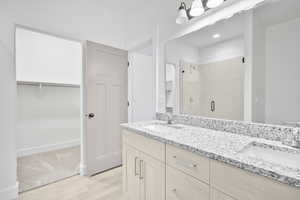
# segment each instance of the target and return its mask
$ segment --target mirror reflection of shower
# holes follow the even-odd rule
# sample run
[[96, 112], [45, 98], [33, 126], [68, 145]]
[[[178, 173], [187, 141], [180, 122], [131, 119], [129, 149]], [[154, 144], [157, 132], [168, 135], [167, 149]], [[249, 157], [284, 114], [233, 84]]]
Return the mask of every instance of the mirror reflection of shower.
[[174, 111], [175, 93], [175, 83], [176, 67], [174, 64], [168, 63], [166, 65], [166, 81], [165, 85], [166, 91], [166, 111], [169, 113], [173, 113]]

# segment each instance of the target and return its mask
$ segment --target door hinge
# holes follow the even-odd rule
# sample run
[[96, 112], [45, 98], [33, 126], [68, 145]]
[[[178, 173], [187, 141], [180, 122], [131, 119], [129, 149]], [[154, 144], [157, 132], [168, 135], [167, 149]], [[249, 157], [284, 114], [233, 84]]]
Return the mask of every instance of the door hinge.
[[130, 62], [128, 60], [128, 68], [130, 66]]
[[245, 63], [245, 57], [242, 58], [242, 63]]
[[130, 106], [129, 100], [127, 103], [128, 107]]

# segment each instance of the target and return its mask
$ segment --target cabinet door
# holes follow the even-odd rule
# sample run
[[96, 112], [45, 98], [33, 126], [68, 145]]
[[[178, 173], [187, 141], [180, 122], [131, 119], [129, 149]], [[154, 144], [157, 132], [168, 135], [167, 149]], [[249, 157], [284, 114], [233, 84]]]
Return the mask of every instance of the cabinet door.
[[141, 153], [140, 167], [141, 171], [140, 181], [141, 181], [140, 189], [141, 193], [141, 200], [165, 200], [165, 164], [145, 154]]
[[139, 171], [140, 173], [139, 164], [139, 160], [140, 162], [139, 156], [139, 152], [135, 149], [131, 147], [128, 145], [126, 145], [126, 187], [128, 199], [133, 200], [140, 200], [139, 195], [140, 197], [140, 186]]

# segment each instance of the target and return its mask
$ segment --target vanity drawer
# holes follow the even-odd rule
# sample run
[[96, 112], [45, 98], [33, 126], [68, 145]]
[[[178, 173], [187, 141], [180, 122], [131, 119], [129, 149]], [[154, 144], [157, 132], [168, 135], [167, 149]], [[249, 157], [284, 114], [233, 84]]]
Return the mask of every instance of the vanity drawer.
[[123, 131], [123, 139], [125, 143], [151, 156], [152, 157], [157, 159], [163, 162], [165, 162], [165, 144], [160, 142], [146, 137], [130, 131], [124, 130]]
[[231, 197], [213, 188], [212, 187], [210, 191], [211, 193], [211, 200], [236, 200]]
[[204, 182], [209, 183], [209, 159], [206, 158], [176, 147], [167, 144], [166, 149], [166, 160], [167, 164], [188, 174]]
[[262, 176], [256, 175], [252, 173], [247, 172], [241, 169], [219, 162], [215, 161], [211, 161], [211, 186], [227, 194], [239, 200], [275, 200], [300, 200], [300, 189], [277, 182]]
[[167, 174], [166, 179], [166, 200], [209, 200], [209, 187], [207, 184], [203, 183], [192, 177], [181, 172], [181, 171], [174, 169], [171, 167], [167, 166], [166, 171]]

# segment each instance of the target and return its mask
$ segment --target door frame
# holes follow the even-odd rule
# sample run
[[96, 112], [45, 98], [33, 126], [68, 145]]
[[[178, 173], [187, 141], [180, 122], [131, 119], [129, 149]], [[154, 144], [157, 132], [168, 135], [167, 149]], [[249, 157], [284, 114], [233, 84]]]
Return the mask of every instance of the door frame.
[[[17, 91], [16, 69], [16, 32], [17, 28], [19, 28], [51, 36], [79, 43], [81, 44], [82, 52], [82, 63], [80, 91], [80, 125], [80, 165], [79, 174], [82, 176], [88, 175], [86, 173], [86, 161], [85, 163], [86, 157], [86, 145], [85, 141], [86, 135], [85, 115], [86, 111], [85, 106], [85, 96], [86, 92], [85, 85], [85, 72], [86, 68], [85, 61], [85, 57], [86, 53], [85, 52], [84, 43], [85, 41], [67, 36], [59, 34], [57, 34], [53, 32], [46, 31], [39, 29], [15, 23], [13, 29], [13, 63], [14, 69], [13, 67], [15, 78], [15, 91]], [[15, 109], [17, 106], [17, 96], [16, 94], [14, 99]], [[16, 152], [15, 156], [16, 160], [16, 165], [18, 165], [17, 162], [18, 156]], [[15, 120], [14, 125], [15, 128], [17, 124]], [[17, 185], [19, 185], [18, 178], [17, 176]], [[17, 148], [15, 144], [15, 150], [17, 153]], [[17, 116], [16, 112], [16, 108], [15, 113]], [[16, 142], [16, 137], [15, 140]]]

